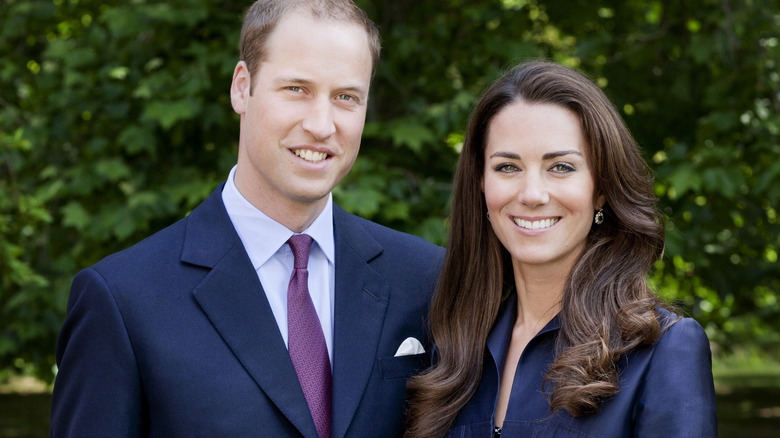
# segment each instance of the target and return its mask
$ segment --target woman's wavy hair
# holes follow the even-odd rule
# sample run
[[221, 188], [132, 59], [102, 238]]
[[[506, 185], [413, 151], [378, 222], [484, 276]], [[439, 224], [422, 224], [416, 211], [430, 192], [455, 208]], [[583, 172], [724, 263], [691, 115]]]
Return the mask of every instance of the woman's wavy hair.
[[621, 117], [601, 89], [585, 76], [556, 63], [534, 61], [516, 66], [490, 86], [478, 103], [472, 115], [454, 179], [448, 248], [440, 280], [431, 305], [430, 328], [436, 347], [436, 364], [408, 382], [410, 401], [407, 413], [407, 437], [436, 437], [444, 434], [480, 384], [487, 337], [497, 317], [506, 285], [514, 285], [510, 256], [491, 229], [481, 183], [484, 171], [486, 139], [491, 120], [505, 107], [516, 101], [557, 105], [577, 115], [588, 144], [587, 155], [594, 177], [596, 194], [605, 196], [603, 224], [592, 226], [582, 255], [573, 268], [564, 287], [555, 359], [547, 371], [545, 384], [552, 412], [562, 409], [576, 417], [597, 412], [601, 401], [618, 392], [619, 377], [616, 363], [619, 357], [635, 346], [654, 344], [661, 334], [659, 301], [647, 285], [646, 277], [654, 262], [662, 256], [665, 236], [663, 218], [657, 210], [652, 179], [638, 147]]

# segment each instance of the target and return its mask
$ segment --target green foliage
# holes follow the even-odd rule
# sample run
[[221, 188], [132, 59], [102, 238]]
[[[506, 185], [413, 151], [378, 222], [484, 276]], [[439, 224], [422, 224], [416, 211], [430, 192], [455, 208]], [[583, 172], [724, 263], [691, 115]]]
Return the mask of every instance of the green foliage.
[[[668, 220], [667, 252], [652, 278], [660, 292], [697, 318], [721, 347], [747, 342], [765, 349], [777, 344], [780, 325], [780, 287], [778, 207], [780, 108], [780, 5], [777, 0], [603, 1], [567, 0], [420, 1], [404, 0], [357, 0], [381, 28], [384, 54], [374, 81], [361, 154], [351, 173], [334, 192], [337, 203], [363, 216], [444, 244], [452, 175], [471, 108], [485, 87], [508, 67], [527, 58], [549, 58], [579, 68], [591, 75], [605, 90], [626, 119], [657, 176], [656, 191]], [[0, 369], [35, 368], [44, 378], [51, 370], [56, 335], [62, 323], [69, 284], [75, 272], [181, 218], [209, 194], [235, 162], [238, 124], [227, 94], [237, 53], [241, 14], [250, 2], [183, 0], [170, 1], [0, 0], [0, 322]]]
[[51, 373], [55, 338], [63, 319], [69, 284], [75, 272], [173, 222], [199, 203], [223, 179], [235, 159], [237, 119], [231, 112], [227, 91], [236, 58], [240, 16], [246, 5], [227, 2], [197, 1], [170, 2], [166, 4], [56, 0], [52, 1], [4, 1], [0, 10], [0, 144], [2, 163], [0, 174], [0, 271], [2, 275], [0, 306], [3, 334], [0, 344], [0, 369], [35, 364], [43, 377]]

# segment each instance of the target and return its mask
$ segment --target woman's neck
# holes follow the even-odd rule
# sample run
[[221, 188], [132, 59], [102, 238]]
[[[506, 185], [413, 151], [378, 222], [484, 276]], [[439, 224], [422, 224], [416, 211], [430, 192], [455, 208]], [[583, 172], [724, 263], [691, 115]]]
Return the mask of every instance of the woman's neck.
[[515, 264], [514, 269], [515, 286], [517, 291], [518, 311], [515, 325], [522, 325], [532, 330], [537, 325], [539, 330], [560, 311], [564, 288], [570, 270], [559, 269], [552, 269], [541, 266], [532, 266]]

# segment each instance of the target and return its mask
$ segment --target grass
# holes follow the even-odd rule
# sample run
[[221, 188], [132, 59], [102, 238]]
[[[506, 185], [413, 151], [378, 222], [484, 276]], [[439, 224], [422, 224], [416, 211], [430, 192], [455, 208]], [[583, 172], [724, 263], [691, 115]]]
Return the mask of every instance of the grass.
[[780, 430], [780, 364], [773, 360], [757, 361], [748, 357], [737, 356], [715, 362], [713, 369], [718, 399], [719, 436], [723, 438], [736, 438], [749, 437], [761, 438], [777, 437]]
[[47, 392], [41, 393], [8, 393], [0, 394], [0, 437], [15, 438], [42, 438], [48, 436], [50, 403], [51, 395]]

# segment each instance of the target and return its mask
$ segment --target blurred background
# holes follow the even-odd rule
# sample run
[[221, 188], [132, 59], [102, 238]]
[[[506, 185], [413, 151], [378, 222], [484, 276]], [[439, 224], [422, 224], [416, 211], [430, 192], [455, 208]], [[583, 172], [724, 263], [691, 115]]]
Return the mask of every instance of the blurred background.
[[[337, 202], [351, 212], [445, 245], [451, 180], [471, 108], [483, 90], [508, 67], [527, 59], [552, 59], [586, 72], [603, 88], [628, 123], [656, 177], [655, 190], [667, 222], [667, 248], [651, 277], [658, 293], [701, 323], [712, 341], [721, 437], [769, 437], [780, 431], [780, 227], [778, 223], [780, 189], [780, 0], [357, 0], [381, 28], [383, 55], [374, 82], [361, 153], [351, 173], [333, 193]], [[228, 91], [238, 52], [238, 35], [247, 1], [199, 0], [0, 0], [0, 437], [46, 436], [56, 337], [63, 321], [72, 275], [109, 254], [126, 247], [186, 215], [224, 179], [237, 158], [238, 118], [231, 109]]]

